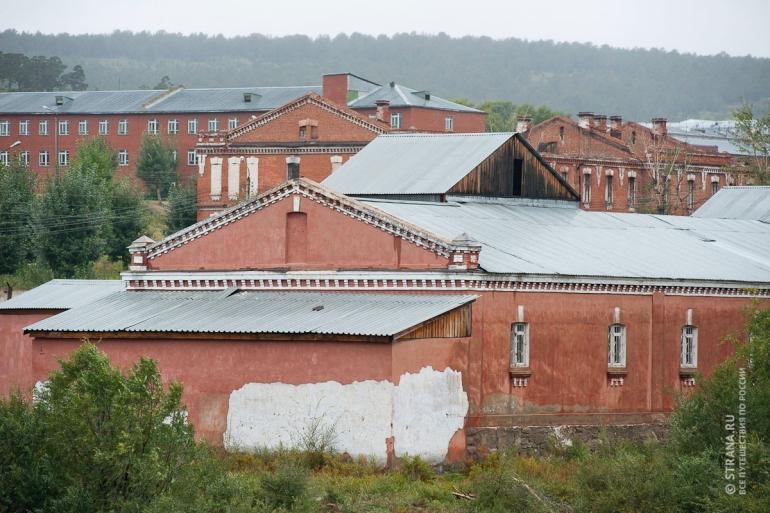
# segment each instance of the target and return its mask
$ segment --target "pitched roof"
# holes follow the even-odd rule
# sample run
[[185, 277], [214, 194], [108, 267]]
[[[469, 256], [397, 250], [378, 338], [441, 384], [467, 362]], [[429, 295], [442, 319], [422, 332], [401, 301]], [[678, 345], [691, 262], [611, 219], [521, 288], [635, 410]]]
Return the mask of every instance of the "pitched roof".
[[[601, 143], [609, 146], [616, 150], [621, 151], [628, 154], [628, 158], [634, 158], [631, 150], [628, 145], [621, 140], [604, 133], [591, 129], [581, 127], [577, 122], [567, 116], [557, 115], [546, 120], [533, 127], [527, 135], [530, 135], [539, 129], [543, 129], [549, 125], [557, 123], [569, 125], [578, 130], [583, 134]], [[530, 140], [530, 143], [536, 146], [541, 142], [551, 142], [549, 141], [538, 141]], [[591, 157], [596, 151], [596, 147], [590, 147]], [[579, 148], [581, 154], [584, 149], [581, 145]]]
[[376, 101], [381, 100], [388, 100], [390, 103], [390, 107], [420, 107], [432, 109], [452, 110], [462, 112], [474, 112], [483, 113], [483, 111], [454, 102], [434, 95], [427, 91], [420, 91], [392, 82], [391, 83], [377, 87], [366, 94], [349, 102], [348, 105], [353, 108], [376, 108]]
[[[85, 91], [45, 92], [20, 92], [0, 93], [0, 114], [50, 114], [52, 110], [64, 114], [160, 113], [187, 112], [210, 112], [265, 111], [274, 109], [309, 92], [321, 93], [321, 86], [292, 86], [290, 87], [258, 87], [193, 89], [181, 88], [170, 90]], [[56, 105], [56, 96], [63, 96], [65, 101], [60, 107]], [[244, 93], [252, 93], [250, 102], [244, 102]]]
[[27, 326], [26, 332], [138, 332], [173, 333], [290, 334], [351, 335], [391, 337], [447, 312], [474, 301], [477, 296], [467, 295], [344, 294], [303, 292], [238, 292], [229, 290], [222, 292], [120, 292]]
[[692, 214], [694, 217], [703, 218], [732, 219], [755, 220], [770, 223], [770, 186], [732, 186], [721, 189]]
[[124, 290], [125, 286], [124, 282], [120, 280], [77, 280], [55, 279], [33, 289], [0, 304], [0, 310], [48, 310], [67, 309], [84, 305], [118, 291]]
[[379, 136], [323, 181], [323, 185], [346, 194], [441, 194], [447, 191], [512, 137], [515, 133], [475, 133], [471, 134], [392, 134]]
[[445, 238], [464, 232], [481, 244], [479, 262], [482, 269], [492, 273], [585, 277], [604, 277], [634, 279], [691, 280], [719, 282], [770, 283], [770, 224], [754, 221], [707, 219], [687, 217], [583, 211], [572, 205], [561, 208], [528, 206], [526, 200], [501, 198], [487, 201], [472, 200], [443, 203], [394, 201], [367, 199], [361, 201]]

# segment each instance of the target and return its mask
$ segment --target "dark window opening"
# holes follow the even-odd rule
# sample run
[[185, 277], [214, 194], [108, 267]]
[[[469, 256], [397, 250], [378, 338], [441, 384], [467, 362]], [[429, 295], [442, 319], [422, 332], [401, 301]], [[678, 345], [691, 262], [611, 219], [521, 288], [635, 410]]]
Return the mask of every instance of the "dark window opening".
[[605, 201], [608, 208], [612, 206], [613, 202], [613, 176], [609, 175], [610, 176], [606, 176], [606, 188]]
[[633, 207], [635, 202], [635, 177], [629, 177], [628, 182], [628, 201], [629, 207]]
[[557, 144], [554, 140], [550, 142], [542, 142], [538, 144], [537, 151], [543, 153], [543, 152], [550, 153], [556, 153], [557, 148]]
[[300, 126], [299, 129], [299, 138], [301, 139], [305, 139], [306, 137], [306, 127], [304, 126]]
[[523, 159], [514, 159], [513, 180], [513, 185], [512, 196], [522, 196], [523, 166]]
[[565, 127], [561, 126], [559, 128], [559, 133], [560, 141], [564, 142], [564, 128]]
[[299, 162], [293, 163], [287, 163], [287, 179], [290, 180], [299, 178], [300, 176]]

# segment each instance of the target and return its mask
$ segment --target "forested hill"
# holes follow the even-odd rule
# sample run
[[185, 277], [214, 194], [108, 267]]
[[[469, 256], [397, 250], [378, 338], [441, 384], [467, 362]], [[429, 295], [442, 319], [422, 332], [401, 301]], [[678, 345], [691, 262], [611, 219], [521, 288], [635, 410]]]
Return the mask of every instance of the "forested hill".
[[8, 30], [0, 33], [0, 51], [61, 57], [65, 65], [83, 65], [90, 89], [126, 89], [155, 84], [166, 74], [173, 83], [193, 87], [319, 84], [322, 73], [349, 71], [380, 82], [393, 80], [449, 98], [466, 98], [475, 102], [498, 99], [544, 105], [573, 114], [583, 109], [642, 120], [665, 115], [672, 120], [687, 118], [726, 118], [743, 99], [765, 109], [770, 99], [770, 58], [702, 56], [657, 50], [628, 50], [585, 44], [476, 37], [453, 38], [443, 35], [398, 34], [392, 37], [354, 34], [313, 39], [305, 36], [268, 37], [262, 35], [228, 38], [217, 36], [119, 32], [106, 35], [29, 34]]

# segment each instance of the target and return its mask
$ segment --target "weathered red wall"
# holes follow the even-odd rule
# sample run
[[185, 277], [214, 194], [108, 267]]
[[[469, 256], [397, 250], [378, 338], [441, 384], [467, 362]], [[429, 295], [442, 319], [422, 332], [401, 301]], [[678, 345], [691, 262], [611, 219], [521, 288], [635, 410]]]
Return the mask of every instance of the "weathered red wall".
[[291, 268], [296, 269], [417, 269], [446, 268], [449, 260], [371, 226], [339, 214], [304, 197], [300, 202], [300, 211], [307, 214], [307, 261], [288, 263], [286, 257], [286, 218], [293, 208], [293, 197], [287, 197], [258, 212], [162, 255], [148, 261], [152, 270], [243, 269]]
[[36, 347], [32, 338], [23, 334], [24, 327], [56, 314], [61, 311], [8, 311], [0, 311], [0, 397], [3, 397], [16, 390], [29, 394], [36, 381], [32, 373], [33, 355], [36, 351]]
[[[476, 133], [485, 131], [486, 114], [482, 112], [473, 112], [453, 111], [415, 107], [389, 107], [390, 114], [401, 113], [401, 127], [393, 130], [445, 133], [445, 117], [453, 117], [453, 133]], [[376, 115], [376, 108], [370, 109], [356, 109], [360, 113], [371, 116]]]

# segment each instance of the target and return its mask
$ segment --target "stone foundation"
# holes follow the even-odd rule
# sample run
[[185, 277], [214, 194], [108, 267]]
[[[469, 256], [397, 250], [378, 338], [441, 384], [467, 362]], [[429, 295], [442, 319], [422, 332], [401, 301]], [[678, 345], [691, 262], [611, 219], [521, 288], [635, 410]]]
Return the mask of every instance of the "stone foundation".
[[580, 439], [590, 448], [594, 448], [603, 436], [612, 441], [627, 440], [634, 442], [643, 442], [651, 437], [663, 441], [668, 440], [669, 426], [665, 421], [656, 423], [607, 425], [517, 426], [466, 428], [466, 445], [469, 458], [477, 459], [493, 452], [515, 448], [519, 454], [532, 455], [540, 454], [555, 445], [570, 446], [575, 439]]

